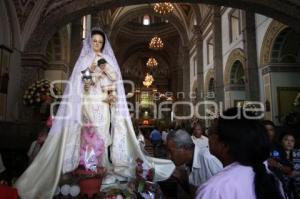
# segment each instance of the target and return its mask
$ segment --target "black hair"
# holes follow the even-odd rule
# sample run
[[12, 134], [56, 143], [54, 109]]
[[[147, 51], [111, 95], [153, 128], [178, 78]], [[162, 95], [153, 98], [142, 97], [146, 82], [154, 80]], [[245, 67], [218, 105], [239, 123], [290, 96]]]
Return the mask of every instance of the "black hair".
[[[192, 130], [193, 131], [194, 131], [197, 126], [199, 126], [201, 128], [202, 134], [205, 134], [205, 129], [204, 125], [200, 122], [197, 122], [193, 125]], [[193, 132], [192, 132], [192, 133], [193, 133]]]
[[103, 38], [103, 44], [101, 50], [102, 51], [104, 49], [105, 45], [105, 39], [106, 41], [105, 33], [103, 31], [99, 30], [92, 30], [91, 35], [91, 36], [96, 35], [101, 35]]
[[97, 65], [99, 66], [103, 64], [106, 64], [108, 62], [103, 58], [102, 58], [98, 60]]
[[264, 126], [269, 125], [273, 127], [275, 130], [276, 127], [274, 123], [272, 121], [268, 120], [263, 120], [262, 123]]
[[[254, 119], [245, 117], [245, 114], [240, 114], [238, 118], [230, 119], [225, 117], [221, 117], [216, 121], [215, 131], [218, 136], [220, 141], [227, 145], [229, 149], [229, 154], [233, 160], [239, 162], [241, 165], [250, 166], [252, 167], [255, 174], [255, 179], [254, 177], [256, 199], [281, 199], [283, 198], [279, 190], [279, 186], [278, 182], [272, 174], [267, 174], [266, 166], [262, 163], [269, 158], [271, 145], [265, 128], [261, 121]], [[239, 108], [232, 108], [227, 110], [222, 114], [225, 116], [235, 116], [238, 112], [243, 113], [243, 109]], [[252, 112], [245, 112], [247, 116], [253, 116]]]
[[290, 129], [286, 129], [280, 134], [279, 139], [279, 141], [282, 142], [283, 138], [286, 136], [292, 136], [296, 141], [296, 138], [294, 132]]

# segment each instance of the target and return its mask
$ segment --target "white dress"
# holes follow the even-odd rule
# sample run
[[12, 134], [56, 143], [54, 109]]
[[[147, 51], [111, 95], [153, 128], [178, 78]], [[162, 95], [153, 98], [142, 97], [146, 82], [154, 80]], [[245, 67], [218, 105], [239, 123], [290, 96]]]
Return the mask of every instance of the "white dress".
[[[154, 180], [159, 181], [167, 179], [172, 173], [176, 166], [169, 160], [153, 158], [145, 155], [142, 151], [140, 147], [134, 131], [131, 119], [117, 114], [114, 107], [110, 108], [108, 104], [102, 101], [107, 97], [106, 93], [102, 91], [99, 81], [90, 89], [89, 93], [82, 94], [81, 110], [82, 118], [87, 117], [92, 123], [97, 124], [97, 133], [104, 141], [106, 148], [105, 154], [103, 156], [102, 165], [109, 170], [109, 174], [103, 183], [114, 184], [114, 179], [129, 179], [135, 177], [135, 162], [136, 158], [144, 159], [144, 165], [149, 168], [155, 168], [155, 173]], [[82, 127], [80, 123], [69, 123], [67, 119], [62, 128], [58, 128], [58, 132], [52, 128], [42, 148], [32, 163], [16, 182], [18, 192], [22, 199], [49, 199], [53, 197], [55, 191], [62, 173], [70, 172], [74, 170], [78, 167], [80, 158], [80, 136]], [[107, 148], [110, 144], [111, 149], [110, 154], [111, 163], [108, 161]], [[111, 124], [111, 132], [109, 130]]]

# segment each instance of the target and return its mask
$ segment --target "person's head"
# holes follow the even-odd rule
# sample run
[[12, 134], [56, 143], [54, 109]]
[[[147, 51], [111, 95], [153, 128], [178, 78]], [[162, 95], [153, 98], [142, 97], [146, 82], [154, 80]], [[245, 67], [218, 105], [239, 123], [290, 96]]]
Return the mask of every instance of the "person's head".
[[[281, 198], [274, 176], [267, 173], [266, 168], [263, 162], [268, 159], [270, 152], [270, 142], [265, 128], [261, 121], [254, 119], [249, 119], [249, 117], [245, 117], [241, 108], [232, 108], [225, 111], [222, 116], [217, 119], [213, 125], [210, 134], [209, 133], [210, 139], [209, 140], [211, 153], [221, 160], [224, 166], [234, 162], [238, 162], [242, 165], [251, 167], [255, 173], [255, 179], [254, 177], [256, 195], [258, 199], [276, 198]], [[235, 116], [239, 116], [232, 119], [223, 116]], [[247, 116], [254, 116], [250, 112], [246, 112]], [[239, 115], [237, 113], [241, 111]]]
[[44, 143], [48, 135], [48, 132], [46, 128], [45, 128], [40, 132], [39, 133], [37, 137], [37, 143], [42, 144]]
[[272, 121], [268, 120], [264, 120], [263, 123], [263, 124], [265, 127], [267, 131], [267, 133], [271, 142], [274, 142], [275, 138], [275, 133], [276, 133], [275, 129], [275, 125]]
[[[244, 165], [251, 165], [261, 163], [269, 157], [270, 142], [267, 135], [266, 130], [259, 120], [249, 119], [245, 118], [242, 113], [238, 118], [230, 119], [225, 117], [221, 117], [216, 120], [211, 130], [209, 139], [211, 152], [222, 161], [225, 157], [228, 162], [228, 159], [239, 162]], [[237, 115], [238, 111], [244, 112], [243, 110], [238, 108], [231, 108], [224, 112], [224, 116], [232, 116]], [[249, 115], [252, 113], [246, 113]]]
[[281, 136], [280, 142], [281, 140], [281, 144], [284, 150], [287, 151], [292, 151], [294, 149], [295, 143], [295, 138], [293, 133], [289, 131], [285, 133]]
[[192, 131], [193, 136], [197, 137], [195, 138], [200, 138], [203, 134], [203, 129], [200, 123], [196, 123], [193, 127], [193, 133]]
[[93, 30], [91, 34], [92, 39], [91, 43], [92, 41], [92, 47], [94, 52], [102, 52], [103, 48], [104, 50], [105, 42], [105, 35], [102, 31], [98, 30]]
[[190, 136], [186, 131], [180, 129], [176, 131], [172, 131], [168, 133], [167, 140], [166, 144], [172, 160], [176, 166], [179, 166], [189, 162], [192, 160], [192, 155], [194, 150], [194, 146], [195, 146]]

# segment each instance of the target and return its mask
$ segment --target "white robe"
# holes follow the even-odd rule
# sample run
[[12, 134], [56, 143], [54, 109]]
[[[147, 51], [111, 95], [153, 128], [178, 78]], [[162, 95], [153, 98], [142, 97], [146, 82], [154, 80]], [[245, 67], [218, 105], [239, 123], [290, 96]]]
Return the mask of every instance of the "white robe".
[[[105, 140], [105, 146], [111, 145], [111, 155], [112, 165], [107, 158], [107, 150], [103, 158], [102, 165], [108, 168], [111, 172], [110, 176], [129, 178], [135, 178], [135, 161], [138, 157], [144, 160], [144, 165], [149, 168], [154, 167], [155, 171], [154, 181], [159, 181], [167, 179], [172, 173], [175, 168], [174, 164], [169, 160], [158, 159], [147, 156], [141, 150], [132, 125], [131, 119], [115, 114], [115, 109], [112, 107], [110, 111], [108, 104], [101, 101], [106, 98], [106, 93], [102, 92], [100, 82], [91, 88], [89, 94], [83, 94], [82, 105], [82, 110], [83, 117], [88, 116], [93, 121], [99, 125], [97, 133]], [[67, 119], [62, 132], [54, 132], [49, 134], [42, 148], [37, 156], [32, 163], [17, 181], [16, 186], [22, 199], [48, 199], [52, 198], [59, 181], [61, 174], [72, 171], [77, 168], [79, 161], [80, 138], [81, 132], [81, 124], [78, 123], [69, 125]], [[112, 125], [112, 130], [110, 135], [109, 129], [110, 121]], [[90, 98], [91, 94], [97, 94], [96, 97]], [[95, 104], [87, 103], [84, 102], [96, 102]]]

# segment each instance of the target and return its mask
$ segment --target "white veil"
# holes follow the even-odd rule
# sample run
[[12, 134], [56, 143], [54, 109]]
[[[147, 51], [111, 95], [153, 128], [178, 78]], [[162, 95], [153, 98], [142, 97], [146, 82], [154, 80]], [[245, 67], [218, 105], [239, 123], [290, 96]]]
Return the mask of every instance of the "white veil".
[[[63, 128], [66, 119], [72, 122], [80, 123], [81, 119], [81, 99], [83, 91], [83, 84], [81, 80], [81, 72], [91, 65], [96, 55], [92, 49], [91, 34], [87, 34], [86, 38], [83, 42], [83, 46], [79, 57], [75, 65], [71, 76], [67, 85], [61, 101], [60, 106], [57, 113], [50, 133], [60, 132], [59, 129]], [[130, 117], [127, 105], [123, 83], [122, 77], [118, 63], [115, 57], [114, 53], [106, 35], [105, 36], [105, 45], [103, 50], [102, 55], [114, 70], [117, 74], [117, 107], [116, 111], [123, 117]], [[99, 29], [99, 31], [104, 32]]]
[[[81, 78], [81, 72], [91, 65], [96, 55], [92, 49], [91, 34], [87, 34], [87, 38], [83, 42], [83, 46], [79, 57], [75, 65], [71, 76], [65, 90], [56, 115], [53, 121], [48, 137], [40, 151], [32, 163], [22, 175], [20, 176], [15, 185], [21, 198], [27, 199], [38, 198], [45, 199], [52, 198], [62, 173], [73, 171], [79, 165], [79, 154], [81, 127], [81, 111], [83, 88], [83, 84]], [[173, 163], [169, 160], [158, 159], [147, 156], [142, 152], [137, 141], [130, 118], [125, 96], [124, 87], [122, 82], [122, 78], [118, 64], [110, 44], [105, 34], [105, 44], [102, 55], [117, 74], [118, 78], [117, 89], [117, 98], [115, 114], [117, 116], [114, 120], [112, 127], [115, 134], [114, 140], [112, 146], [112, 161], [114, 164], [114, 172], [122, 176], [129, 177], [133, 177], [134, 173], [134, 169], [133, 165], [129, 165], [128, 156], [134, 160], [138, 157], [144, 160], [144, 163], [149, 167], [155, 167], [155, 181], [165, 180], [170, 176], [175, 167]]]
[[[80, 145], [79, 139], [80, 135], [72, 135], [81, 132], [77, 129], [81, 127], [81, 109], [83, 89], [83, 84], [81, 78], [81, 72], [91, 65], [94, 60], [96, 55], [92, 48], [92, 44], [91, 33], [88, 33], [86, 38], [83, 42], [83, 46], [79, 57], [74, 67], [73, 71], [66, 88], [59, 108], [54, 120], [53, 125], [50, 131], [50, 134], [63, 132], [66, 128], [71, 130], [67, 137], [67, 148], [65, 151], [65, 155], [62, 169], [64, 173], [74, 170], [78, 164], [79, 156], [78, 150], [75, 149]], [[130, 120], [130, 115], [128, 109], [125, 94], [122, 78], [119, 66], [109, 41], [106, 35], [102, 30], [97, 28], [92, 30], [101, 31], [105, 36], [105, 42], [104, 47], [102, 51], [102, 55], [104, 58], [117, 74], [117, 87], [116, 116], [125, 118]]]

